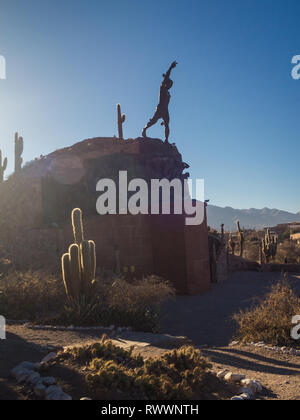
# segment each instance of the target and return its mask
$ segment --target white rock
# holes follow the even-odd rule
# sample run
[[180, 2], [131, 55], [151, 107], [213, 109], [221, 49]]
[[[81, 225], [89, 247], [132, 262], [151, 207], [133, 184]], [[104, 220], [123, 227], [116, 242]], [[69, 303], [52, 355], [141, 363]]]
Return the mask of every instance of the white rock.
[[31, 376], [32, 372], [27, 370], [27, 372], [26, 372], [25, 368], [24, 370], [17, 375], [16, 374], [16, 379], [19, 384], [22, 383], [27, 382], [28, 378]]
[[72, 397], [69, 395], [65, 393], [61, 394], [59, 397], [59, 401], [72, 401]]
[[48, 363], [55, 360], [57, 356], [57, 354], [53, 352], [50, 353], [42, 359], [41, 363]]
[[84, 397], [79, 400], [83, 401], [91, 401], [91, 399], [86, 397]]
[[33, 386], [37, 385], [40, 382], [41, 378], [40, 374], [36, 372], [32, 372], [31, 375], [29, 375], [26, 381], [29, 384]]
[[245, 393], [241, 394], [240, 397], [244, 400], [250, 400], [251, 398], [251, 396], [249, 394]]
[[255, 392], [250, 388], [248, 387], [244, 387], [242, 388], [238, 391], [239, 396], [240, 395], [246, 394], [249, 395], [250, 397], [254, 396]]
[[36, 369], [39, 364], [26, 361], [25, 361], [21, 363], [20, 364], [19, 366], [24, 368], [25, 369], [26, 369], [34, 371]]
[[46, 394], [46, 387], [42, 384], [44, 383], [40, 382], [34, 387], [34, 392], [36, 396], [40, 398], [44, 398]]
[[219, 371], [216, 376], [218, 377], [216, 378], [223, 379], [224, 379], [226, 375], [229, 371], [225, 369], [220, 371]]
[[243, 385], [248, 388], [251, 389], [254, 394], [256, 393], [260, 393], [261, 392], [263, 388], [259, 381], [258, 381], [247, 379], [241, 381], [242, 385]]
[[231, 398], [231, 401], [243, 401], [244, 399], [240, 396], [235, 396]]
[[26, 373], [29, 374], [27, 373], [32, 373], [32, 371], [24, 368], [21, 366], [19, 365], [17, 366], [13, 369], [11, 371], [11, 376], [15, 378], [17, 378], [17, 377]]
[[48, 386], [48, 387], [56, 384], [56, 381], [54, 377], [45, 377], [43, 378], [42, 379], [42, 383], [47, 386]]
[[71, 401], [72, 399], [72, 397], [67, 394], [66, 394], [63, 392], [56, 391], [49, 394], [47, 395], [46, 393], [46, 400], [51, 401]]
[[253, 381], [256, 388], [256, 393], [261, 393], [263, 389], [263, 387], [259, 381]]
[[46, 400], [49, 401], [56, 401], [60, 400], [60, 399], [63, 394], [63, 392], [62, 392], [57, 391], [53, 392], [49, 394], [48, 395], [46, 391]]
[[237, 374], [235, 374], [231, 372], [230, 372], [226, 374], [224, 378], [226, 382], [238, 383], [245, 379], [245, 375]]
[[58, 386], [54, 385], [50, 386], [46, 389], [46, 394], [47, 396], [51, 394], [52, 393], [63, 393], [62, 388]]

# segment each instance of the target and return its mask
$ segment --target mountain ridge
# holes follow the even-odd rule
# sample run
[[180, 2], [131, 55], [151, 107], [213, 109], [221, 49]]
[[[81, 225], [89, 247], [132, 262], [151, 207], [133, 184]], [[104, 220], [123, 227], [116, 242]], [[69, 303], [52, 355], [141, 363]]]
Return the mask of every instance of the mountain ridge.
[[291, 213], [283, 210], [266, 208], [260, 209], [253, 208], [247, 209], [235, 209], [229, 206], [223, 207], [208, 205], [207, 208], [208, 225], [216, 229], [220, 229], [220, 226], [223, 222], [225, 226], [225, 230], [236, 230], [236, 221], [239, 220], [241, 225], [245, 228], [252, 229], [261, 229], [265, 227], [269, 227], [276, 226], [277, 224], [297, 222], [300, 222], [300, 212], [296, 213]]

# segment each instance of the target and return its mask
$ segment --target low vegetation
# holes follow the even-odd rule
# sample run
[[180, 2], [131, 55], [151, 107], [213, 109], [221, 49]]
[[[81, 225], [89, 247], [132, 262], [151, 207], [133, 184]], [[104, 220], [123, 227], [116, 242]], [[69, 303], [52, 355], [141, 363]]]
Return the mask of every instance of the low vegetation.
[[61, 310], [65, 297], [64, 291], [61, 280], [54, 275], [45, 273], [41, 271], [29, 271], [25, 272], [11, 271], [0, 278], [0, 313], [9, 319], [20, 320], [30, 320], [38, 322], [53, 317]]
[[236, 337], [246, 343], [253, 342], [258, 342], [262, 341], [268, 344], [279, 346], [299, 346], [298, 342], [292, 339], [291, 335], [292, 321], [293, 316], [300, 314], [300, 298], [293, 290], [286, 279], [283, 277], [282, 281], [275, 285], [270, 292], [260, 304], [253, 309], [235, 315], [234, 319], [238, 324], [238, 337]]
[[162, 400], [212, 399], [214, 394], [220, 386], [220, 382], [208, 372], [211, 367], [208, 361], [201, 355], [200, 351], [192, 346], [188, 346], [165, 353], [161, 357], [145, 359], [139, 355], [133, 355], [133, 348], [126, 350], [120, 348], [104, 338], [99, 343], [83, 347], [70, 349], [60, 354], [60, 362], [86, 367], [86, 379], [92, 399], [141, 399]]
[[152, 276], [130, 282], [110, 274], [104, 274], [97, 279], [97, 288], [92, 299], [87, 299], [84, 294], [77, 299], [67, 299], [61, 278], [41, 271], [31, 272], [18, 272], [12, 271], [0, 277], [0, 313], [10, 319], [25, 319], [40, 324], [48, 323], [66, 325], [91, 325], [132, 327], [138, 330], [149, 331], [157, 331], [159, 327], [159, 319], [161, 304], [174, 296], [174, 289], [165, 280]]
[[291, 241], [288, 239], [280, 243], [278, 247], [278, 252], [276, 258], [276, 262], [280, 263], [284, 263], [285, 259], [286, 259], [289, 264], [299, 264], [300, 262], [300, 249], [299, 245], [295, 242]]

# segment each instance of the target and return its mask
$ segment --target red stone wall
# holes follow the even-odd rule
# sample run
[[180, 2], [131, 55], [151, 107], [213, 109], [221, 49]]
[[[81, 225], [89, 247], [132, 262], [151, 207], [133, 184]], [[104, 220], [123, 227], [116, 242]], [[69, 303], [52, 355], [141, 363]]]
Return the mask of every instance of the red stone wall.
[[208, 238], [207, 225], [206, 220], [199, 226], [185, 226], [185, 242], [186, 254], [187, 276], [187, 287], [186, 294], [197, 294], [204, 293], [210, 290], [211, 285], [210, 276], [209, 250], [208, 245]]
[[[185, 226], [185, 215], [123, 215], [96, 216], [95, 202], [97, 197], [96, 183], [102, 176], [111, 177], [120, 170], [131, 170], [135, 176], [137, 167], [146, 179], [156, 178], [183, 179], [188, 176], [182, 173], [187, 167], [176, 147], [166, 145], [159, 139], [139, 139], [124, 141], [98, 138], [83, 141], [69, 148], [58, 150], [43, 158], [24, 167], [20, 176], [14, 176], [0, 186], [0, 245], [4, 246], [7, 256], [21, 269], [31, 268], [60, 269], [60, 258], [73, 241], [70, 213], [75, 206], [84, 209], [85, 238], [95, 240], [97, 252], [97, 266], [113, 270], [116, 270], [116, 244], [119, 248], [121, 268], [134, 266], [136, 276], [155, 274], [165, 278], [173, 283], [179, 294], [194, 294], [208, 291], [210, 287], [210, 275], [207, 226], [206, 219], [201, 226]], [[112, 156], [102, 168], [96, 159], [105, 156]], [[93, 211], [85, 211], [88, 202]], [[62, 212], [56, 211], [59, 207]]]

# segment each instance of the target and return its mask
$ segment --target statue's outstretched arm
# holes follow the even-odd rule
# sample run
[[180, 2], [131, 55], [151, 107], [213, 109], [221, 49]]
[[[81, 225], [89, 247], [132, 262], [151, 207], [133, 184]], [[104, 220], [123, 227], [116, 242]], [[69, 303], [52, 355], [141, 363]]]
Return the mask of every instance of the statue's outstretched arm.
[[169, 69], [166, 74], [163, 75], [163, 76], [165, 80], [168, 79], [169, 79], [171, 72], [177, 65], [178, 64], [175, 60], [171, 65]]

